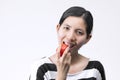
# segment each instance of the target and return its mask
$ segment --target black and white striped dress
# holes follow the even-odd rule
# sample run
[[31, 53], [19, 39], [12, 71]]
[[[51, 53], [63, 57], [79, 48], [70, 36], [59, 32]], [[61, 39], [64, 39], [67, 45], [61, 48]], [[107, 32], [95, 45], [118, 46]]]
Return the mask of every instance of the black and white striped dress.
[[[42, 59], [41, 60], [36, 62], [32, 67], [32, 68], [29, 80], [55, 80], [57, 71], [55, 64], [54, 64], [50, 61], [48, 57]], [[105, 76], [104, 69], [102, 65], [99, 61], [92, 61], [90, 60], [87, 66], [83, 71], [73, 74], [69, 74], [68, 73], [67, 78], [66, 80], [105, 80]]]

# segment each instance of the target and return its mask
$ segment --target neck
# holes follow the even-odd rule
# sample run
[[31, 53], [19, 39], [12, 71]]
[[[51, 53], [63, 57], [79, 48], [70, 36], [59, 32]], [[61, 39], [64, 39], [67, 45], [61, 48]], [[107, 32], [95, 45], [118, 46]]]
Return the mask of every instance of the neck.
[[71, 58], [72, 56], [71, 61], [71, 65], [76, 64], [80, 59], [80, 53], [79, 55], [77, 51], [76, 53], [71, 54]]

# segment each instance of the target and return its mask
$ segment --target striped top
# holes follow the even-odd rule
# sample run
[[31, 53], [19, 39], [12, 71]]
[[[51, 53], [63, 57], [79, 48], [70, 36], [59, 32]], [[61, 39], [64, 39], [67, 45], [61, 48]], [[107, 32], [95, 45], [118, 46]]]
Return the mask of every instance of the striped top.
[[[57, 72], [57, 70], [55, 64], [54, 64], [50, 61], [48, 57], [46, 57], [44, 58], [39, 61], [38, 61], [33, 65], [32, 70], [30, 75], [29, 80], [55, 80]], [[106, 80], [105, 77], [104, 69], [102, 65], [99, 61], [89, 61], [88, 65], [87, 66], [83, 71], [73, 74], [67, 74], [67, 79], [65, 80]]]

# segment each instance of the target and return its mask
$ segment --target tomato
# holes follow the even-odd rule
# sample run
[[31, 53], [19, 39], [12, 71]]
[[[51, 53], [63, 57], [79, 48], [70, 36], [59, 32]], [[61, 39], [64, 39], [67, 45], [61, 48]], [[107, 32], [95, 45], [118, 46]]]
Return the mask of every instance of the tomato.
[[67, 46], [64, 42], [61, 47], [60, 54], [60, 56], [62, 56], [65, 50], [68, 46], [68, 44]]

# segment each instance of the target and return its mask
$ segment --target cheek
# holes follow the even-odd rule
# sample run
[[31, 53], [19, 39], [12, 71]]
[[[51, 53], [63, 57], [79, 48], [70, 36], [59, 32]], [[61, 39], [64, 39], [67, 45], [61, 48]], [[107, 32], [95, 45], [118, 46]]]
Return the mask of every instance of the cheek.
[[84, 38], [80, 38], [78, 41], [78, 43], [77, 43], [79, 48], [85, 44], [86, 38], [82, 37]]
[[65, 36], [62, 32], [58, 32], [58, 40], [60, 44]]

